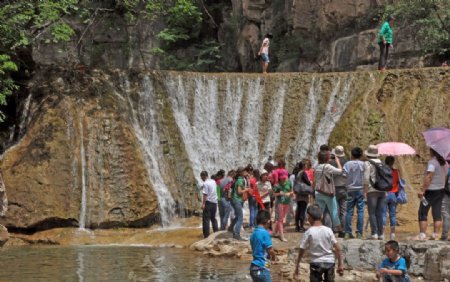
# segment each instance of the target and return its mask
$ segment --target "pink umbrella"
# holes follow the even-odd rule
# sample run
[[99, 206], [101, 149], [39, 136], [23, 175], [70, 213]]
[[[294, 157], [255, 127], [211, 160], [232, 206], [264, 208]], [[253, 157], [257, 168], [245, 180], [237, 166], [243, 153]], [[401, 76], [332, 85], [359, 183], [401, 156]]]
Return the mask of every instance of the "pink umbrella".
[[421, 133], [424, 135], [424, 136], [426, 143], [427, 146], [431, 148], [439, 154], [446, 159], [450, 159], [450, 129], [442, 127], [438, 128], [433, 128]]
[[398, 142], [387, 142], [385, 143], [381, 143], [376, 145], [378, 149], [378, 153], [381, 155], [399, 156], [404, 155], [415, 155], [416, 151], [409, 145], [404, 143]]

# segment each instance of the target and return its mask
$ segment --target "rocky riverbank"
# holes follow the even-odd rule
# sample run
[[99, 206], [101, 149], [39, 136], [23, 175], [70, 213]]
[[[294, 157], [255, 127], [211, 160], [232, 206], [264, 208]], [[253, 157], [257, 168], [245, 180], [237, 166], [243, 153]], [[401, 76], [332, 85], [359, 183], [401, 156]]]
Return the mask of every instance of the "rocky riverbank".
[[[439, 241], [426, 241], [422, 242], [416, 241], [407, 240], [400, 242], [401, 250], [401, 254], [406, 258], [408, 265], [408, 272], [414, 281], [448, 281], [450, 278], [450, 243]], [[376, 267], [384, 257], [384, 245], [385, 241], [375, 240], [346, 240], [338, 239], [343, 249], [345, 269], [344, 275], [340, 277], [336, 277], [336, 281], [373, 281], [375, 278], [375, 271]], [[205, 255], [216, 257], [220, 256], [244, 259], [250, 262], [251, 258], [251, 249], [249, 241], [237, 241], [232, 239], [230, 233], [223, 231], [214, 234], [207, 238], [191, 245], [189, 249], [201, 252]], [[273, 264], [272, 273], [274, 280], [292, 280], [295, 267], [295, 263], [298, 253], [298, 243], [301, 238], [302, 234], [296, 233], [287, 233], [288, 243], [281, 242], [276, 239], [273, 240], [274, 248], [278, 257], [278, 261]], [[308, 256], [301, 265], [300, 277], [301, 275], [301, 281], [309, 281], [307, 278], [309, 274]]]

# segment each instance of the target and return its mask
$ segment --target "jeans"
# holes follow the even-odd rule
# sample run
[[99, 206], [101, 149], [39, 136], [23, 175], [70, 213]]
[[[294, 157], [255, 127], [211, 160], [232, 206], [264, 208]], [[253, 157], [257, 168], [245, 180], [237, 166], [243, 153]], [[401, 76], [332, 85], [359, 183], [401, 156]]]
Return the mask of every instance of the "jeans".
[[356, 191], [352, 191], [348, 192], [347, 204], [345, 229], [345, 233], [352, 234], [352, 222], [354, 211], [355, 205], [357, 209], [357, 233], [361, 235], [363, 234], [364, 218], [364, 212], [365, 204], [363, 192], [361, 189]]
[[224, 198], [221, 198], [219, 202], [219, 206], [220, 224], [220, 228], [221, 230], [225, 230], [228, 223], [229, 218], [232, 207], [231, 206], [231, 202], [228, 200]]
[[322, 281], [331, 282], [335, 280], [335, 264], [333, 263], [310, 263], [310, 281], [313, 282], [318, 282]]
[[389, 212], [390, 225], [391, 227], [395, 227], [396, 225], [396, 215], [397, 201], [395, 193], [391, 192], [389, 192], [387, 193], [386, 202], [386, 207], [384, 210], [383, 216], [384, 220], [383, 221], [383, 225], [386, 225], [387, 220], [387, 212]]
[[442, 203], [442, 213], [443, 221], [442, 238], [446, 238], [448, 237], [450, 218], [450, 195], [449, 195], [446, 193], [444, 193], [444, 197]]
[[371, 192], [367, 194], [368, 209], [369, 215], [369, 221], [371, 229], [371, 235], [376, 235], [381, 236], [384, 234], [383, 217], [383, 210], [386, 204], [386, 192]]
[[257, 282], [271, 282], [271, 274], [269, 269], [261, 268], [252, 265], [250, 269], [250, 275], [252, 279], [252, 281]]
[[204, 239], [208, 237], [210, 233], [210, 221], [211, 221], [213, 228], [213, 232], [217, 232], [218, 230], [218, 226], [216, 218], [217, 205], [218, 204], [207, 201], [205, 203], [205, 207], [203, 211], [203, 218], [202, 222]]
[[323, 213], [324, 212], [326, 207], [330, 213], [332, 220], [333, 226], [338, 226], [340, 225], [340, 221], [338, 215], [338, 209], [336, 200], [335, 196], [330, 196], [324, 195], [316, 191], [315, 196], [315, 200], [316, 202], [320, 207]]
[[[346, 187], [337, 186], [336, 189], [336, 199], [338, 210], [338, 214], [340, 222], [342, 226], [345, 226], [346, 219], [347, 201], [348, 194], [346, 188]], [[337, 226], [333, 226], [334, 228]]]
[[258, 211], [258, 204], [255, 198], [251, 196], [248, 199], [249, 210], [250, 214], [249, 223], [249, 227], [251, 228], [256, 226], [256, 215]]
[[233, 199], [231, 203], [235, 213], [235, 217], [232, 222], [230, 227], [232, 228], [234, 236], [235, 235], [240, 236], [240, 231], [242, 226], [243, 220], [243, 202]]

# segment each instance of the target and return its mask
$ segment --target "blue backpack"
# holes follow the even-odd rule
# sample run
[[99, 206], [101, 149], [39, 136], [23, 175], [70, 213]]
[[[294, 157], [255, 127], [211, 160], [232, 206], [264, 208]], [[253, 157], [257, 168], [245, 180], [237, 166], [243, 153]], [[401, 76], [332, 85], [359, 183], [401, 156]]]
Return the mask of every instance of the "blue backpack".
[[408, 200], [407, 197], [406, 190], [405, 192], [406, 183], [404, 179], [400, 179], [399, 182], [398, 188], [398, 192], [396, 194], [397, 204], [406, 204]]

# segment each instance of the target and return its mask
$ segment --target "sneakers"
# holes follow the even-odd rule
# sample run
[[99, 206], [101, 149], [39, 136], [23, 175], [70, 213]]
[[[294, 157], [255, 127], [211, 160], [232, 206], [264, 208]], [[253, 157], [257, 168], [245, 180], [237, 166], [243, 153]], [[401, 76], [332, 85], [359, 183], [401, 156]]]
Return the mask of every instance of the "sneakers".
[[346, 240], [350, 239], [354, 239], [354, 236], [350, 233], [345, 233], [344, 238]]
[[358, 233], [355, 234], [357, 234], [356, 237], [358, 239], [363, 239], [363, 238], [362, 234]]
[[376, 234], [374, 234], [370, 236], [369, 239], [374, 240], [378, 240], [378, 235]]
[[384, 240], [384, 234], [380, 235], [378, 235], [378, 240]]
[[429, 240], [436, 240], [438, 237], [437, 233], [432, 233], [431, 238], [430, 236]]
[[426, 234], [424, 233], [420, 233], [418, 237], [418, 240], [423, 241], [427, 240], [426, 239]]
[[283, 242], [288, 242], [288, 241], [284, 236], [280, 236], [280, 240]]
[[246, 241], [249, 239], [245, 238], [242, 238], [240, 235], [234, 234], [233, 237], [235, 240], [242, 241]]
[[447, 241], [448, 240], [448, 236], [441, 236], [439, 240], [443, 241]]
[[390, 240], [395, 240], [396, 235], [394, 234], [396, 233], [391, 233], [390, 236]]

